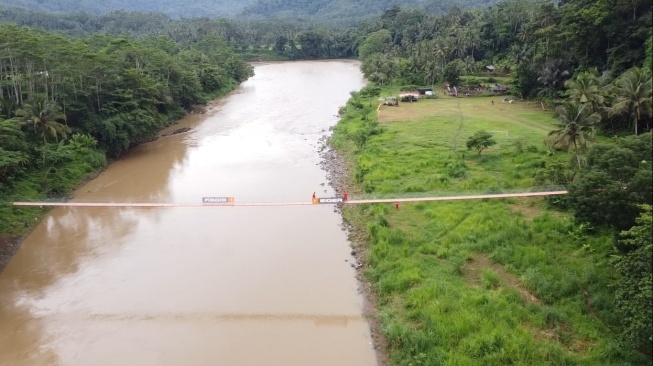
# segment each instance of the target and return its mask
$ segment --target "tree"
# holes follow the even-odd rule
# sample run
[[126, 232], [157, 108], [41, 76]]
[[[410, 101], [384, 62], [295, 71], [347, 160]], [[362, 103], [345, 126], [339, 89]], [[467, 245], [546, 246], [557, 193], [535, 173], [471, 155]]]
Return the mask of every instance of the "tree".
[[486, 131], [482, 130], [478, 131], [468, 138], [466, 145], [469, 150], [473, 149], [477, 150], [479, 157], [482, 151], [488, 147], [495, 145], [496, 141], [493, 139], [491, 134]]
[[596, 227], [610, 227], [617, 231], [627, 230], [635, 224], [635, 219], [640, 213], [640, 205], [653, 203], [653, 174], [651, 170], [651, 155], [653, 150], [650, 133], [618, 139], [609, 144], [596, 144], [589, 149], [587, 161], [587, 170], [583, 171], [569, 187], [568, 200], [576, 221], [590, 224]]
[[305, 31], [297, 34], [297, 40], [301, 47], [301, 52], [306, 58], [311, 59], [317, 58], [321, 56], [323, 41], [324, 43], [324, 38], [322, 34], [314, 31]]
[[615, 257], [614, 265], [619, 277], [616, 286], [616, 308], [622, 320], [623, 329], [620, 335], [620, 339], [624, 345], [643, 351], [650, 355], [652, 350], [651, 346], [653, 330], [653, 314], [651, 306], [653, 302], [653, 249], [651, 233], [652, 229], [652, 220], [651, 205], [643, 205], [641, 214], [636, 220], [636, 225], [627, 231], [621, 233], [620, 247], [626, 252]]
[[26, 166], [29, 161], [29, 157], [28, 153], [29, 147], [24, 137], [24, 134], [19, 125], [13, 120], [2, 120], [0, 117], [0, 185], [18, 171]]
[[538, 81], [546, 87], [539, 93], [552, 98], [557, 98], [560, 91], [564, 86], [565, 82], [571, 77], [570, 68], [567, 61], [563, 60], [555, 60], [548, 63], [548, 65], [542, 70]]
[[585, 134], [587, 130], [594, 130], [595, 126], [600, 120], [601, 116], [597, 113], [588, 114], [586, 104], [580, 104], [573, 102], [568, 102], [556, 108], [559, 128], [550, 132], [548, 136], [554, 136], [554, 140], [550, 142], [550, 146], [562, 146], [567, 149], [571, 146], [573, 146], [579, 170], [581, 169], [581, 164], [578, 147], [585, 148], [586, 142], [586, 138]]
[[651, 112], [652, 108], [651, 102], [652, 92], [652, 79], [649, 71], [644, 69], [634, 67], [622, 75], [616, 82], [617, 90], [617, 96], [613, 103], [612, 110], [612, 114], [619, 114], [624, 113], [633, 118], [634, 131], [637, 136], [638, 133], [638, 125], [646, 115], [646, 130], [650, 129]]
[[462, 67], [462, 72], [466, 75], [472, 75], [478, 71], [478, 67], [476, 62], [472, 56], [468, 56], [463, 60]]
[[567, 94], [571, 100], [581, 104], [589, 103], [591, 107], [590, 111], [597, 112], [605, 105], [606, 83], [600, 81], [610, 77], [607, 75], [599, 76], [597, 70], [593, 68], [593, 70], [581, 73], [574, 80], [568, 80], [565, 84], [568, 90]]
[[444, 69], [444, 78], [452, 87], [459, 85], [462, 67], [462, 61], [456, 59], [456, 60], [449, 62]]
[[31, 104], [25, 104], [22, 109], [19, 109], [16, 113], [22, 125], [27, 127], [33, 129], [34, 133], [42, 138], [44, 143], [47, 143], [47, 137], [53, 137], [56, 141], [60, 137], [66, 137], [70, 130], [68, 126], [58, 121], [66, 121], [66, 115], [61, 113], [58, 105], [50, 101], [41, 99], [36, 101]]
[[383, 29], [376, 32], [370, 33], [366, 38], [364, 42], [360, 45], [359, 50], [359, 59], [364, 60], [370, 56], [377, 53], [383, 53], [386, 48], [391, 45], [392, 37], [391, 33], [387, 30]]

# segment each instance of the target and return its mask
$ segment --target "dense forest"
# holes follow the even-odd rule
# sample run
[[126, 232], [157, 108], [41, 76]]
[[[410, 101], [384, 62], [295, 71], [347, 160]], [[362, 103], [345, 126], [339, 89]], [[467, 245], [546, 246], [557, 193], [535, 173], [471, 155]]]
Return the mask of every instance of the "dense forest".
[[433, 13], [443, 13], [455, 5], [462, 8], [481, 8], [497, 3], [497, 0], [461, 0], [457, 1], [421, 0], [344, 1], [340, 0], [286, 0], [264, 1], [258, 0], [234, 1], [222, 0], [218, 1], [204, 0], [183, 1], [177, 0], [158, 1], [146, 0], [135, 2], [124, 0], [92, 1], [51, 0], [47, 1], [27, 0], [0, 0], [0, 6], [15, 7], [34, 11], [68, 13], [81, 11], [93, 14], [104, 14], [120, 10], [149, 13], [154, 12], [164, 14], [174, 18], [185, 17], [199, 17], [280, 18], [296, 21], [300, 19], [315, 21], [332, 21], [337, 20], [351, 25], [359, 23], [362, 19], [380, 15], [386, 9], [399, 5], [408, 8]]
[[93, 14], [103, 14], [118, 10], [124, 10], [144, 12], [153, 12], [165, 14], [169, 16], [178, 17], [209, 16], [213, 17], [222, 16], [232, 16], [239, 13], [250, 1], [212, 0], [201, 0], [187, 1], [173, 0], [161, 1], [145, 0], [139, 1], [117, 0], [98, 1], [92, 0], [50, 0], [46, 1], [34, 0], [0, 0], [0, 5], [5, 5], [9, 7], [18, 7], [35, 11], [65, 13], [84, 11]]
[[[11, 197], [63, 195], [77, 181], [136, 144], [151, 140], [158, 130], [200, 103], [229, 90], [252, 75], [252, 68], [243, 60], [353, 58], [362, 60], [362, 70], [372, 85], [355, 95], [350, 108], [365, 110], [358, 97], [378, 98], [381, 88], [450, 85], [471, 92], [490, 77], [507, 94], [554, 110], [560, 125], [549, 134], [550, 150], [571, 150], [571, 163], [544, 166], [535, 178], [539, 183], [569, 185], [569, 200], [550, 203], [573, 213], [579, 226], [605, 230], [615, 237], [615, 269], [623, 279], [616, 286], [616, 309], [626, 322], [620, 337], [624, 345], [651, 355], [651, 296], [650, 238], [652, 105], [651, 100], [651, 0], [566, 0], [558, 3], [536, 0], [511, 0], [468, 11], [454, 5], [441, 15], [442, 4], [431, 1], [415, 2], [412, 8], [391, 7], [394, 2], [288, 1], [241, 3], [242, 9], [224, 8], [225, 12], [243, 11], [253, 17], [274, 13], [296, 19], [172, 19], [165, 15], [119, 11], [97, 16], [85, 13], [51, 14], [0, 7], [0, 23], [0, 37], [0, 194]], [[21, 218], [27, 211], [0, 212], [11, 219], [0, 222], [0, 233], [18, 234], [22, 229]], [[70, 11], [73, 2], [57, 2], [20, 3], [33, 9]], [[364, 118], [355, 138], [361, 146], [380, 129]], [[188, 16], [171, 5], [140, 2], [148, 9]], [[119, 2], [105, 2], [103, 7], [86, 9], [95, 12], [110, 12]], [[362, 14], [380, 14], [363, 20]], [[210, 16], [213, 6], [201, 11]], [[184, 4], [184, 11], [198, 9]], [[588, 141], [604, 141], [589, 147]]]
[[[63, 36], [6, 24], [0, 26], [0, 169], [0, 192], [3, 197], [60, 196], [88, 174], [103, 166], [107, 158], [118, 157], [133, 145], [152, 140], [160, 130], [196, 106], [227, 92], [252, 75], [252, 68], [219, 37], [206, 36], [193, 42], [179, 43], [162, 36], [145, 38], [141, 40], [97, 34], [85, 39], [71, 39]], [[0, 232], [16, 232], [20, 222], [1, 219]]]

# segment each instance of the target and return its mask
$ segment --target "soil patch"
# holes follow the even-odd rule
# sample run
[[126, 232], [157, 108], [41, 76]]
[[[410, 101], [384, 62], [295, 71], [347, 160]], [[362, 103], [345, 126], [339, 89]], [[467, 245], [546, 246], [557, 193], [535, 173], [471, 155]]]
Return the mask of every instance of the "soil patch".
[[576, 354], [583, 355], [587, 354], [592, 344], [590, 340], [578, 338], [571, 328], [567, 323], [560, 323], [555, 326], [550, 328], [543, 328], [530, 324], [526, 325], [526, 329], [532, 332], [536, 340], [546, 342], [553, 342], [558, 343], [564, 347], [568, 351]]
[[524, 287], [518, 277], [511, 273], [507, 272], [503, 266], [493, 262], [486, 254], [480, 253], [474, 253], [463, 268], [463, 277], [467, 283], [476, 286], [481, 286], [481, 277], [483, 270], [488, 269], [492, 270], [498, 275], [503, 286], [514, 289], [519, 292], [524, 300], [533, 303], [542, 304], [542, 301]]

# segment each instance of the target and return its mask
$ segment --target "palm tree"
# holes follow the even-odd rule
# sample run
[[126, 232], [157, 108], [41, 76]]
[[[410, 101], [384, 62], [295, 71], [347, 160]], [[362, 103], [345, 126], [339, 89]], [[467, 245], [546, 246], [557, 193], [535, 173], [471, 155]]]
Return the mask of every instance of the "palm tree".
[[558, 93], [566, 81], [571, 75], [568, 69], [567, 61], [561, 60], [556, 60], [552, 62], [549, 62], [545, 68], [541, 72], [541, 76], [536, 79], [547, 87], [540, 92], [540, 94], [549, 95], [547, 96], [554, 98], [558, 97]]
[[432, 60], [427, 62], [424, 66], [424, 73], [427, 78], [427, 80], [431, 86], [432, 90], [435, 82], [438, 78], [441, 72], [441, 70], [439, 66], [435, 61]]
[[[616, 90], [617, 96], [614, 101], [611, 110], [611, 114], [621, 114], [625, 112], [634, 119], [634, 126], [635, 134], [638, 135], [638, 125], [642, 118], [643, 111], [647, 113], [650, 121], [652, 107], [651, 103], [652, 89], [652, 81], [650, 73], [644, 69], [634, 67], [623, 74], [616, 82]], [[647, 129], [649, 129], [649, 123], [647, 120]]]
[[569, 80], [564, 84], [568, 89], [566, 93], [573, 102], [584, 104], [588, 104], [589, 112], [596, 112], [600, 113], [602, 121], [609, 120], [608, 115], [608, 110], [606, 103], [613, 87], [610, 85], [611, 77], [609, 72], [604, 72], [601, 76], [595, 67], [594, 69], [581, 73], [573, 80]]
[[473, 75], [477, 70], [477, 65], [475, 59], [471, 56], [467, 56], [463, 61], [463, 66], [462, 70], [465, 75]]
[[586, 104], [580, 104], [573, 102], [568, 102], [557, 107], [556, 112], [558, 120], [559, 129], [550, 132], [548, 136], [555, 136], [554, 140], [549, 144], [552, 146], [561, 146], [567, 149], [573, 145], [576, 159], [580, 171], [581, 165], [578, 149], [579, 145], [584, 149], [587, 141], [585, 134], [588, 129], [594, 131], [595, 126], [600, 120], [600, 114], [596, 112], [590, 114]]
[[57, 121], [66, 121], [66, 115], [61, 113], [58, 106], [51, 101], [42, 99], [36, 101], [32, 104], [25, 104], [22, 109], [17, 110], [15, 115], [19, 117], [21, 125], [33, 128], [36, 134], [43, 138], [44, 143], [47, 143], [47, 136], [55, 137], [55, 141], [60, 136], [65, 138], [70, 131], [68, 126]]
[[604, 104], [604, 98], [601, 94], [598, 84], [598, 78], [594, 72], [583, 72], [577, 76], [574, 80], [569, 80], [564, 84], [568, 89], [567, 93], [570, 99], [578, 103], [584, 104], [589, 102], [593, 108], [596, 104]]

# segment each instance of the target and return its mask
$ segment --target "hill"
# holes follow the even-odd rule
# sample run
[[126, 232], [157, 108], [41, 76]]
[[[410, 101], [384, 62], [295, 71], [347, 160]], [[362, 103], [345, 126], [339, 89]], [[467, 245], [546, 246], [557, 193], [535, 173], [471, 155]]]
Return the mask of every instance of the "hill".
[[396, 6], [409, 9], [416, 9], [435, 14], [444, 13], [455, 6], [462, 9], [487, 7], [500, 1], [497, 0], [379, 0], [361, 0], [357, 1], [335, 0], [256, 0], [245, 8], [243, 14], [265, 17], [308, 18], [325, 20], [362, 19], [380, 15], [385, 11]]
[[66, 13], [83, 11], [94, 14], [104, 14], [118, 10], [124, 10], [142, 12], [151, 12], [162, 13], [172, 17], [196, 17], [200, 16], [219, 17], [227, 17], [234, 16], [242, 11], [245, 6], [249, 4], [251, 0], [236, 1], [224, 0], [142, 0], [138, 1], [122, 0], [50, 0], [46, 1], [38, 0], [0, 0], [0, 4], [9, 7], [14, 7], [43, 12], [61, 12]]
[[104, 14], [119, 10], [153, 13], [162, 13], [174, 18], [183, 17], [278, 18], [312, 20], [347, 20], [351, 23], [380, 14], [395, 6], [422, 10], [428, 13], [444, 13], [454, 6], [464, 9], [486, 7], [498, 2], [498, 0], [364, 0], [357, 1], [333, 0], [246, 0], [240, 1], [218, 0], [143, 0], [136, 2], [125, 0], [107, 0], [103, 1], [93, 0], [0, 0], [0, 6], [15, 7], [33, 11], [62, 13], [83, 12], [94, 14]]

